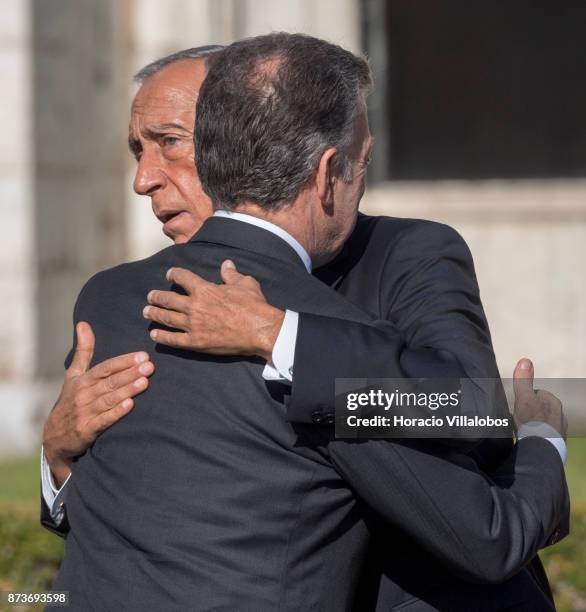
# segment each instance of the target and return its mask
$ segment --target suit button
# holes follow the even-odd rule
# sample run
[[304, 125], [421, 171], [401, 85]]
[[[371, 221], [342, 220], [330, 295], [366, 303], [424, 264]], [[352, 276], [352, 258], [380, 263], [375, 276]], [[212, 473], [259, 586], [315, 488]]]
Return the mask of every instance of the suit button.
[[550, 542], [551, 544], [555, 544], [559, 539], [559, 529], [556, 529], [550, 538]]
[[327, 413], [326, 415], [325, 422], [328, 424], [334, 424], [335, 422], [335, 415], [332, 413]]
[[315, 411], [314, 413], [313, 411], [311, 418], [313, 423], [321, 423], [323, 419], [323, 416], [321, 412]]

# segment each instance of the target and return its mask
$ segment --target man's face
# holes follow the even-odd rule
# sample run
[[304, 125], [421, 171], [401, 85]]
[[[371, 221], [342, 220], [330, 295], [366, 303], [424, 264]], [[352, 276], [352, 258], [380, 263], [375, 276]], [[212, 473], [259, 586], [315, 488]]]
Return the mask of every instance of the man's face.
[[176, 243], [185, 243], [196, 233], [203, 223], [212, 213], [212, 204], [207, 195], [203, 192], [195, 166], [193, 137], [195, 121], [195, 109], [198, 93], [205, 77], [205, 62], [201, 59], [178, 61], [166, 67], [146, 80], [137, 93], [132, 104], [129, 128], [129, 146], [138, 163], [134, 180], [134, 189], [137, 194], [150, 196], [153, 212], [163, 224], [163, 232]]

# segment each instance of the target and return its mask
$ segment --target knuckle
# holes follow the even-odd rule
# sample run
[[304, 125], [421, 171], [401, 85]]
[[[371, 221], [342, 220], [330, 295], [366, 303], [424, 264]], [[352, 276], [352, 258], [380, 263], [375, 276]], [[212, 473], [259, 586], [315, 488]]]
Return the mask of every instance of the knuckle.
[[78, 411], [82, 409], [88, 402], [88, 393], [84, 390], [79, 390], [75, 395], [73, 399], [73, 404], [74, 408]]
[[76, 392], [81, 389], [87, 388], [90, 384], [90, 382], [87, 374], [77, 375], [70, 380], [71, 387], [75, 393]]
[[76, 437], [81, 440], [85, 440], [86, 438], [86, 433], [85, 428], [83, 424], [80, 420], [75, 420], [73, 424], [73, 432], [75, 436]]
[[75, 366], [71, 365], [65, 372], [64, 378], [67, 380], [73, 380], [77, 379], [80, 375], [81, 373], [79, 369]]
[[113, 407], [114, 406], [116, 402], [114, 394], [108, 394], [103, 397], [103, 403], [105, 407], [109, 409]]

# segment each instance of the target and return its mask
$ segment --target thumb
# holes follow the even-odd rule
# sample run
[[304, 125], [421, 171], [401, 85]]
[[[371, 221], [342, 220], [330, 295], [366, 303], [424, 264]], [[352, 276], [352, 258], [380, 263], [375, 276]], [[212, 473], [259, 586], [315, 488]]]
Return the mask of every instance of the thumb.
[[534, 370], [533, 362], [526, 358], [522, 358], [516, 365], [513, 375], [513, 386], [516, 399], [525, 394], [529, 393], [533, 394], [534, 392], [533, 388]]
[[233, 261], [226, 259], [222, 264], [220, 272], [221, 277], [225, 284], [234, 284], [238, 282], [244, 276], [238, 272], [235, 265]]
[[77, 338], [76, 350], [69, 370], [79, 375], [85, 373], [89, 368], [93, 356], [95, 345], [95, 337], [91, 326], [85, 322], [79, 322], [76, 327], [76, 340]]

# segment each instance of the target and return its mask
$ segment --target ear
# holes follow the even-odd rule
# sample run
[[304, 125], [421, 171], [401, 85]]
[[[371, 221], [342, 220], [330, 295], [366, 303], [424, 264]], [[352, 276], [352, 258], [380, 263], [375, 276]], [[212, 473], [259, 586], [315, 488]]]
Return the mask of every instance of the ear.
[[337, 151], [336, 149], [329, 147], [322, 154], [318, 165], [315, 179], [316, 183], [317, 194], [321, 202], [323, 207], [327, 207], [331, 206], [333, 191], [333, 184], [334, 180], [333, 169], [333, 158]]

